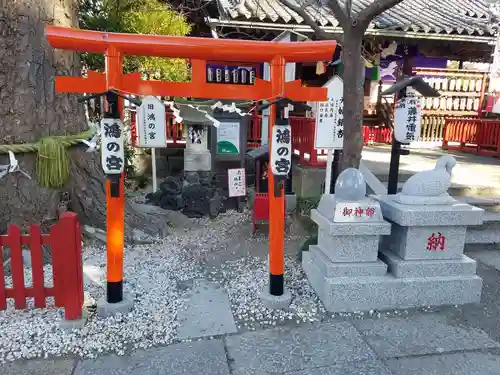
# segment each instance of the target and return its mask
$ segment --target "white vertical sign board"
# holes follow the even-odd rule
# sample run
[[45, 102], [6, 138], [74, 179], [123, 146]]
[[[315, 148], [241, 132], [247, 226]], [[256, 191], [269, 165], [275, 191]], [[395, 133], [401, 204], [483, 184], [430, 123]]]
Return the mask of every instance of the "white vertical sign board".
[[108, 118], [103, 118], [101, 121], [101, 160], [104, 173], [108, 175], [121, 174], [124, 170], [125, 157], [124, 154], [123, 125], [122, 121], [120, 119]]
[[237, 168], [235, 169], [228, 169], [228, 183], [229, 197], [238, 197], [246, 195], [246, 185], [245, 168]]
[[163, 148], [167, 147], [166, 127], [166, 114], [165, 105], [158, 97], [152, 96], [146, 96], [142, 101], [141, 105], [139, 108], [137, 120], [138, 121], [137, 130], [138, 138], [137, 147], [145, 147], [152, 148], [151, 156], [152, 160], [153, 193], [157, 191], [156, 163], [156, 156], [155, 147]]
[[408, 87], [406, 90], [406, 96], [398, 100], [395, 105], [394, 124], [394, 135], [396, 140], [402, 143], [407, 144], [418, 139], [420, 135], [421, 121], [421, 114], [420, 99], [418, 98], [414, 89]]
[[339, 76], [335, 76], [326, 83], [328, 100], [325, 102], [318, 102], [315, 107], [315, 149], [328, 149], [325, 179], [325, 188], [324, 193], [329, 195], [332, 169], [333, 155], [333, 150], [343, 148], [344, 128], [344, 117], [343, 112], [344, 108], [343, 91], [343, 81]]
[[164, 103], [154, 96], [147, 96], [142, 100], [142, 104], [139, 108], [137, 120], [138, 122], [137, 130], [138, 138], [137, 147], [158, 148], [163, 148], [167, 147], [166, 126], [166, 112]]
[[276, 176], [288, 176], [291, 168], [291, 158], [292, 154], [291, 145], [291, 125], [274, 125], [272, 133], [271, 153], [270, 160], [272, 173]]
[[343, 107], [344, 106], [343, 97], [343, 82], [340, 77], [334, 76], [326, 85], [328, 92], [328, 101], [324, 102], [317, 102], [315, 110], [316, 123], [315, 126], [315, 149], [343, 149], [344, 124]]

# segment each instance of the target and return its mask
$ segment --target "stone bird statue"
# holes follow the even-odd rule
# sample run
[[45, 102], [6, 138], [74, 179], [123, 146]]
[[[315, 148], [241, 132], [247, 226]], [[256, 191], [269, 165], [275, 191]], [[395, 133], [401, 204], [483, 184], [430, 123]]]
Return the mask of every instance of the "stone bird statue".
[[456, 165], [456, 159], [452, 156], [443, 156], [438, 160], [434, 169], [432, 170], [420, 172], [409, 178], [403, 186], [401, 193], [402, 195], [424, 197], [429, 197], [448, 196], [447, 191], [451, 185], [451, 178], [452, 170]]

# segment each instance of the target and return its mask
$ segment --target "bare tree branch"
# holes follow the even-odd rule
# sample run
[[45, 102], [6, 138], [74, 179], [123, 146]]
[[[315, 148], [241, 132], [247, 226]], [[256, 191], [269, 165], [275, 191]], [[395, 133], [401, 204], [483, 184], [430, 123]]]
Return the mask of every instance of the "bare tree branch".
[[404, 0], [374, 0], [373, 3], [361, 11], [358, 15], [357, 20], [359, 24], [366, 28], [367, 28], [369, 24], [373, 19], [387, 10], [402, 2]]
[[[342, 8], [338, 0], [329, 0], [328, 2], [329, 6], [338, 22], [339, 22], [340, 26], [345, 30], [345, 28], [349, 26], [350, 22], [350, 18], [349, 16]], [[348, 0], [348, 4], [349, 3], [351, 2]]]
[[351, 18], [352, 6], [352, 0], [346, 0], [345, 7], [345, 12], [348, 18]]
[[316, 36], [320, 39], [329, 40], [336, 39], [335, 35], [325, 32], [312, 18], [305, 10], [306, 5], [298, 6], [294, 4], [287, 0], [281, 0], [281, 2], [301, 16], [304, 20], [306, 24], [312, 28]]

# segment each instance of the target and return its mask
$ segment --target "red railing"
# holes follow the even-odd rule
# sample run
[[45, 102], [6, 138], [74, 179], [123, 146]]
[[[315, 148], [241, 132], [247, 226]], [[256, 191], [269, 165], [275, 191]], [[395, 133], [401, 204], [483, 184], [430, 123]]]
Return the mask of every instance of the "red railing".
[[[290, 122], [292, 129], [292, 147], [294, 152], [299, 158], [299, 164], [312, 167], [325, 166], [326, 162], [327, 150], [323, 149], [315, 149], [314, 144], [315, 118], [295, 117], [291, 117]], [[383, 127], [373, 127], [363, 126], [363, 143], [366, 145], [377, 143], [391, 143], [392, 139], [392, 129]]]
[[[185, 140], [183, 136], [183, 124], [174, 122], [173, 112], [167, 111], [166, 116], [166, 126], [168, 147], [185, 147]], [[248, 125], [247, 132], [247, 138], [248, 148], [256, 148], [260, 146], [261, 142], [261, 126], [262, 116], [258, 115], [251, 115]], [[131, 109], [131, 141], [132, 145], [137, 145], [137, 128], [136, 111]]]
[[392, 142], [392, 129], [390, 128], [377, 126], [373, 127], [363, 126], [363, 145], [369, 145], [377, 143], [387, 144]]
[[[59, 222], [50, 228], [49, 234], [42, 234], [39, 225], [31, 225], [29, 235], [23, 235], [18, 225], [11, 225], [8, 230], [8, 234], [0, 236], [0, 248], [7, 246], [10, 250], [12, 281], [12, 286], [7, 286], [5, 280], [5, 273], [3, 267], [3, 262], [0, 262], [0, 310], [6, 310], [8, 298], [14, 299], [14, 309], [25, 309], [27, 305], [26, 298], [33, 297], [35, 308], [46, 308], [46, 297], [54, 297], [55, 306], [65, 308], [65, 320], [78, 320], [82, 318], [83, 298], [83, 273], [81, 239], [81, 233], [76, 214], [71, 212], [63, 213]], [[43, 262], [43, 245], [50, 245], [52, 257], [52, 272], [53, 286], [45, 286]], [[22, 250], [29, 246], [31, 256], [32, 286], [25, 285], [23, 258]]]
[[500, 120], [476, 119], [446, 119], [445, 124], [442, 148], [445, 149], [456, 150], [466, 152], [472, 152], [477, 154], [486, 155], [500, 156]]

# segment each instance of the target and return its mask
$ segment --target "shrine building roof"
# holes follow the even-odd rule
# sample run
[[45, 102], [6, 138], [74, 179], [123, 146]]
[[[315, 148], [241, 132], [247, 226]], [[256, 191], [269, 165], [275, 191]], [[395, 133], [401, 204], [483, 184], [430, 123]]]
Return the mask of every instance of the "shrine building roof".
[[[494, 40], [498, 25], [486, 0], [404, 0], [393, 8], [388, 10], [373, 20], [366, 35], [377, 35], [390, 37], [423, 38], [446, 40], [460, 40], [474, 42], [490, 43]], [[300, 32], [310, 32], [311, 30], [299, 15], [278, 0], [217, 0], [219, 12], [219, 18], [211, 18], [207, 20], [210, 25], [273, 30], [286, 30]], [[318, 24], [324, 27], [326, 32], [340, 32], [339, 25], [326, 3], [297, 0], [289, 0], [299, 5], [306, 4], [305, 10]], [[356, 12], [366, 7], [372, 1], [362, 0], [352, 0], [352, 10]]]

